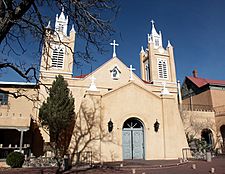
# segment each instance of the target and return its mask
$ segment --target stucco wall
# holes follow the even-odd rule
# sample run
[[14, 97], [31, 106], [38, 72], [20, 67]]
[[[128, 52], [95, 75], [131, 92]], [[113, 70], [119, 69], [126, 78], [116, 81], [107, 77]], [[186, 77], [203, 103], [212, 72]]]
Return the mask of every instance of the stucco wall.
[[212, 131], [214, 140], [213, 139], [214, 145], [216, 148], [218, 145], [218, 138], [217, 140], [218, 135], [217, 126], [216, 128], [215, 113], [213, 112], [195, 111], [183, 111], [181, 117], [182, 115], [182, 118], [184, 125], [185, 132], [189, 134], [189, 136], [192, 135], [196, 138], [201, 138], [201, 134], [203, 129], [209, 129]]
[[225, 90], [210, 90], [212, 98], [212, 103], [213, 107], [222, 106], [220, 105], [225, 105]]
[[[0, 105], [0, 127], [29, 127], [30, 125], [30, 123], [31, 117], [36, 115], [35, 104], [34, 102], [33, 102], [29, 99], [23, 96], [18, 98], [15, 98], [11, 95], [9, 95], [8, 98], [8, 105]], [[29, 89], [23, 88], [21, 92], [23, 94], [28, 97], [32, 99], [36, 99], [37, 95], [37, 91], [33, 89]], [[6, 91], [15, 92], [20, 89], [16, 88], [5, 88], [4, 90]]]
[[208, 90], [206, 91], [205, 91], [199, 94], [195, 95], [190, 98], [187, 98], [182, 101], [184, 105], [185, 104], [190, 104], [192, 101], [192, 104], [197, 105], [212, 105], [212, 103], [211, 94], [209, 90]]

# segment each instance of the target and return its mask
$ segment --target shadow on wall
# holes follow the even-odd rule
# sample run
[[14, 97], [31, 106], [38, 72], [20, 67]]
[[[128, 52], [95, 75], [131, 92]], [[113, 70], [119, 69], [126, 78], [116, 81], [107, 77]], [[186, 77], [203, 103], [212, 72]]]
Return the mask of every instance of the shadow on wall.
[[44, 141], [40, 131], [39, 128], [36, 123], [32, 122], [31, 124], [32, 136], [31, 153], [32, 151], [33, 155], [37, 157], [40, 156], [44, 155], [43, 149]]
[[91, 161], [100, 161], [101, 157], [101, 152], [100, 148], [101, 144], [102, 141], [106, 141], [104, 142], [110, 141], [108, 132], [103, 127], [101, 111], [101, 105], [100, 100], [101, 100], [99, 96], [86, 95], [81, 104], [81, 106], [76, 118], [74, 129], [72, 136], [70, 147], [71, 156], [71, 160], [75, 162], [76, 164], [84, 162], [84, 160], [88, 160], [85, 158], [89, 157]]

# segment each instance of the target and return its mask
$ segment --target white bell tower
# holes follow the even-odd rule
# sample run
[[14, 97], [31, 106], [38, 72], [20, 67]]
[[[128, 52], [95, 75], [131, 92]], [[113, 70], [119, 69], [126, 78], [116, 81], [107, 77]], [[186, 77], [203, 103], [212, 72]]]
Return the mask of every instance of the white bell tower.
[[159, 31], [159, 35], [157, 32], [154, 25], [154, 21], [152, 20], [151, 19], [152, 27], [151, 34], [148, 34], [148, 43], [152, 43], [151, 42], [154, 44], [154, 48], [156, 49], [160, 47], [162, 47], [162, 36], [161, 31]]
[[40, 69], [41, 73], [40, 78], [49, 77], [54, 77], [55, 79], [55, 76], [60, 74], [64, 76], [65, 77], [72, 77], [73, 72], [74, 52], [75, 38], [76, 34], [73, 24], [72, 26], [68, 36], [67, 34], [68, 26], [68, 16], [64, 16], [64, 8], [62, 8], [60, 16], [56, 15], [55, 28], [53, 29], [51, 28], [50, 21], [46, 29], [46, 34], [45, 43], [43, 49], [42, 57], [41, 61], [41, 65]]
[[166, 48], [163, 47], [162, 40], [162, 36], [161, 31], [157, 32], [154, 23], [153, 19], [151, 22], [152, 24], [151, 32], [148, 36], [148, 42], [146, 50], [142, 47], [140, 52], [140, 56], [141, 74], [143, 80], [149, 82], [153, 84], [157, 84], [155, 83], [161, 84], [165, 82], [168, 83], [176, 83], [176, 72], [174, 59], [173, 48], [169, 41], [168, 40], [168, 44]]

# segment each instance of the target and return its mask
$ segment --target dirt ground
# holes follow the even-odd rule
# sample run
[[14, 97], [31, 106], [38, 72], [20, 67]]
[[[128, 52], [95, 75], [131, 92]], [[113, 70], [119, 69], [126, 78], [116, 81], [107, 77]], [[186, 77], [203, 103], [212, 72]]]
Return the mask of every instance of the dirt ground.
[[[212, 173], [212, 168], [214, 168], [214, 173], [219, 174], [225, 174], [225, 156], [220, 157], [212, 158], [212, 162], [209, 162], [197, 160], [190, 160], [184, 163], [181, 163], [177, 160], [157, 160], [151, 161], [139, 160], [125, 161], [121, 162], [105, 163], [101, 166], [102, 165], [97, 165], [93, 168], [76, 168], [74, 167], [70, 170], [63, 173], [66, 174], [134, 174], [132, 173], [139, 174], [208, 174]], [[0, 174], [52, 174], [56, 172], [56, 168], [24, 168], [20, 169], [0, 168]], [[193, 165], [195, 165], [197, 169], [193, 169]]]

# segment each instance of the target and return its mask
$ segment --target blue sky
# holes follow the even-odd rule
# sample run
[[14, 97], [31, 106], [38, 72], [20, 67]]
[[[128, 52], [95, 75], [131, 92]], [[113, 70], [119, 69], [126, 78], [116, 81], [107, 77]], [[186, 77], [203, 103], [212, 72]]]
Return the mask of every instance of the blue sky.
[[197, 68], [200, 77], [215, 79], [225, 79], [225, 25], [224, 21], [225, 17], [225, 0], [150, 0], [152, 1], [143, 0], [141, 1], [123, 1], [120, 17], [116, 25], [122, 36], [123, 40], [117, 39], [120, 45], [117, 55], [127, 64], [132, 64], [136, 67], [138, 72], [139, 66], [139, 56], [140, 48], [142, 45], [146, 48], [147, 40], [147, 35], [151, 30], [151, 25], [150, 21], [152, 18], [155, 22], [156, 29], [162, 31], [164, 47], [167, 45], [167, 40], [170, 40], [174, 48], [175, 59], [177, 70], [177, 79], [182, 81], [186, 75], [191, 75], [192, 69]]
[[[164, 48], [167, 46], [167, 41], [169, 39], [174, 48], [177, 75], [177, 79], [183, 81], [184, 77], [192, 74], [192, 69], [197, 68], [199, 76], [204, 78], [225, 80], [225, 21], [225, 0], [140, 0], [132, 1], [125, 0], [120, 1], [121, 7], [118, 17], [113, 25], [116, 31], [115, 35], [111, 38], [116, 40], [119, 44], [117, 51], [117, 55], [128, 67], [131, 63], [136, 69], [135, 73], [140, 76], [140, 71], [139, 54], [141, 46], [147, 47], [147, 35], [151, 30], [151, 24], [150, 22], [153, 18], [157, 30], [162, 32]], [[108, 52], [102, 55], [99, 53], [95, 53], [94, 57], [97, 61], [92, 63], [93, 69], [96, 68], [112, 57], [112, 49], [109, 43], [107, 46]], [[28, 60], [34, 62], [39, 60], [34, 51], [38, 47], [34, 45], [31, 46], [32, 41], [27, 42], [27, 53], [22, 58], [25, 62]], [[18, 81], [18, 78], [11, 72], [1, 72], [4, 73], [0, 76], [0, 80], [13, 81]], [[90, 73], [90, 65], [82, 66], [82, 73]], [[80, 69], [75, 68], [74, 70], [76, 75], [80, 75]], [[17, 61], [17, 56], [11, 56], [10, 59]], [[75, 49], [79, 47], [79, 39], [77, 39]], [[55, 16], [52, 16], [52, 27], [54, 24]]]

